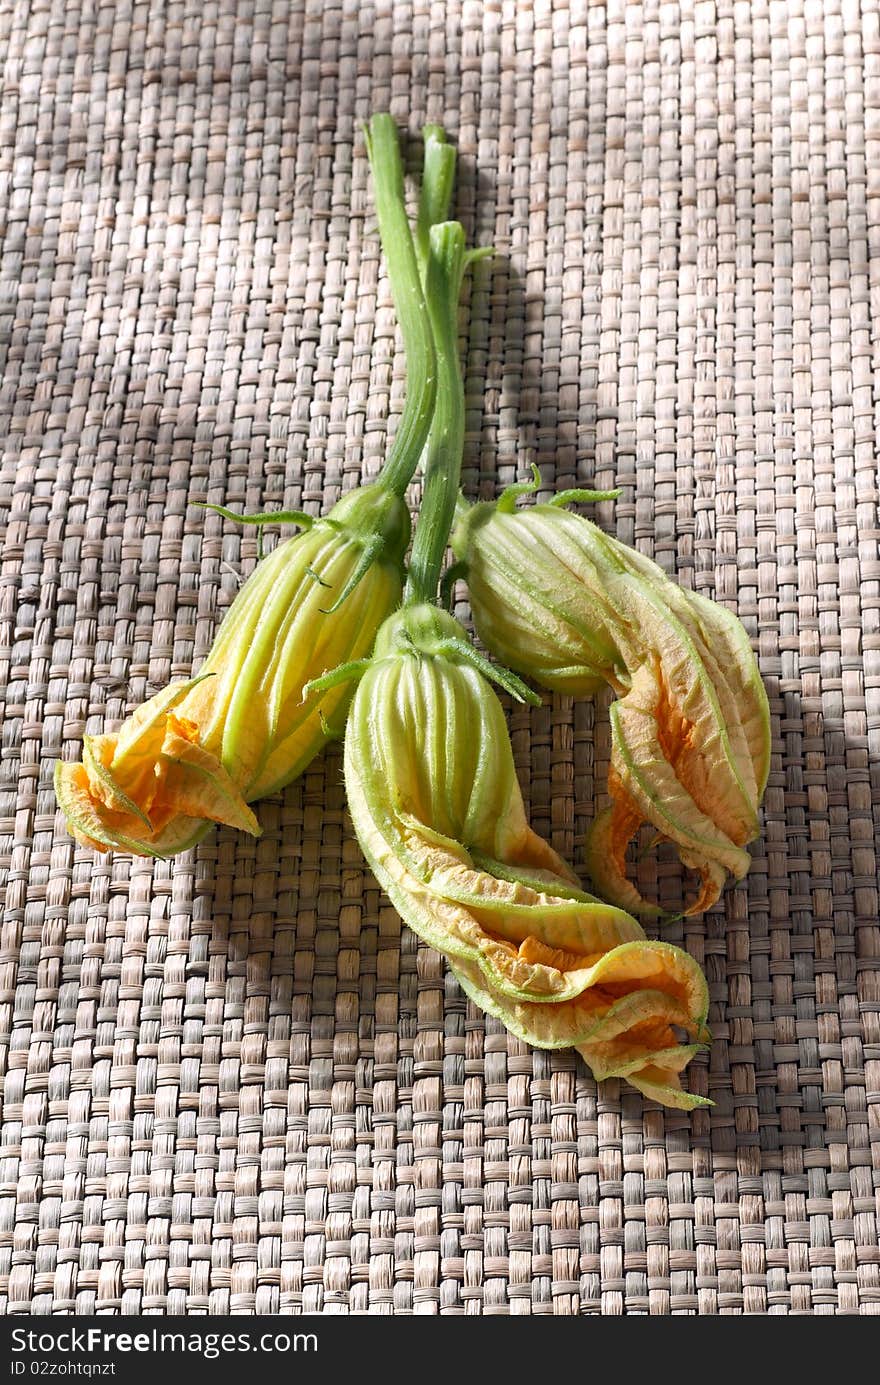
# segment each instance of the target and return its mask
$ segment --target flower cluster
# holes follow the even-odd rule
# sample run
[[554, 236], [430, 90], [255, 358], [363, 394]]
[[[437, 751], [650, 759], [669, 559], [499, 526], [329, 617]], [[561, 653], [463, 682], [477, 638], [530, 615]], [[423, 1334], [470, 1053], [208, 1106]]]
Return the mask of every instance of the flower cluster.
[[[516, 509], [516, 495], [536, 485], [512, 486], [495, 505], [464, 506], [451, 539], [459, 570], [466, 573], [477, 632], [506, 668], [491, 664], [437, 599], [454, 517], [464, 439], [464, 399], [458, 355], [458, 299], [465, 267], [484, 252], [465, 250], [462, 226], [446, 220], [455, 158], [439, 127], [426, 128], [423, 187], [414, 240], [407, 219], [396, 134], [389, 116], [377, 116], [367, 132], [380, 232], [407, 353], [408, 397], [393, 445], [378, 481], [348, 494], [321, 520], [298, 513], [246, 517], [253, 523], [295, 521], [305, 532], [274, 549], [240, 590], [197, 677], [163, 688], [112, 733], [84, 737], [82, 760], [57, 766], [56, 793], [74, 837], [88, 846], [163, 857], [191, 846], [216, 822], [259, 834], [251, 803], [296, 779], [332, 734], [345, 734], [345, 784], [354, 827], [368, 862], [403, 919], [444, 956], [469, 998], [539, 1048], [576, 1047], [597, 1079], [619, 1077], [665, 1105], [688, 1110], [708, 1103], [682, 1087], [681, 1073], [707, 1039], [707, 982], [692, 956], [667, 942], [649, 939], [633, 914], [655, 912], [627, 878], [625, 852], [641, 821], [650, 821], [702, 878], [693, 913], [715, 901], [727, 875], [744, 875], [770, 761], [767, 700], [746, 633], [732, 614], [671, 582], [657, 566], [563, 507], [571, 500], [600, 498], [594, 493], [568, 491], [549, 504]], [[576, 695], [613, 687], [611, 809], [595, 818], [587, 857], [597, 895], [585, 893], [570, 867], [528, 824], [504, 716], [492, 681], [523, 701], [538, 701], [516, 674]], [[406, 568], [411, 522], [403, 496], [420, 460], [424, 471], [422, 506]]]

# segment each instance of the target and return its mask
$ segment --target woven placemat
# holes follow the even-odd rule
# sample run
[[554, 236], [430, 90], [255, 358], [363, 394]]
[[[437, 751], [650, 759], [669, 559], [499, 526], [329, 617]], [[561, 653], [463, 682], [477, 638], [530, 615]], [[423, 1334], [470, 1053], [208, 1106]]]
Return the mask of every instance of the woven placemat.
[[[676, 4], [532, 0], [435, 4], [348, 0], [7, 1], [0, 5], [0, 424], [4, 485], [0, 681], [6, 687], [0, 845], [6, 876], [0, 981], [3, 1141], [0, 1168], [0, 1293], [5, 1311], [21, 1313], [880, 1314], [877, 1208], [880, 961], [875, 841], [880, 795], [880, 580], [874, 372], [880, 360], [880, 34], [876, 0]], [[533, 1051], [469, 1005], [437, 956], [405, 929], [367, 872], [345, 814], [338, 749], [261, 809], [262, 839], [222, 831], [171, 863], [91, 855], [67, 837], [51, 789], [54, 760], [199, 663], [256, 550], [255, 540], [189, 502], [321, 510], [379, 466], [403, 401], [403, 364], [375, 229], [360, 125], [374, 109], [389, 108], [414, 137], [425, 120], [444, 121], [461, 153], [456, 207], [472, 239], [498, 249], [467, 293], [468, 494], [490, 496], [537, 461], [547, 486], [622, 486], [597, 518], [690, 585], [733, 606], [755, 639], [773, 710], [774, 762], [751, 875], [708, 915], [671, 928], [710, 976], [714, 1046], [689, 1079], [717, 1102], [710, 1114], [665, 1112], [615, 1081], [598, 1088], [573, 1054]], [[606, 703], [555, 698], [509, 715], [518, 766], [536, 828], [579, 863], [585, 826], [603, 796], [609, 749]], [[684, 888], [679, 866], [646, 857], [639, 884], [674, 907]]]

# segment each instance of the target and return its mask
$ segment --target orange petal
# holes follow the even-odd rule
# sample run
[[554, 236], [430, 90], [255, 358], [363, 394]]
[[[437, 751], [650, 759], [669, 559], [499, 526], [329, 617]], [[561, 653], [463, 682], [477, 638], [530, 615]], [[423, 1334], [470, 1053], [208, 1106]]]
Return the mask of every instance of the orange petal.
[[55, 791], [58, 802], [66, 818], [71, 835], [82, 844], [100, 852], [116, 849], [144, 856], [163, 857], [192, 845], [200, 836], [203, 823], [178, 815], [165, 831], [146, 831], [141, 821], [130, 814], [112, 810], [94, 797], [88, 772], [82, 763], [58, 762], [55, 773]]
[[[646, 901], [626, 875], [625, 851], [628, 845], [643, 820], [626, 795], [622, 793], [620, 797], [615, 794], [613, 806], [597, 815], [588, 831], [586, 843], [586, 865], [595, 889], [599, 894], [617, 906], [641, 917], [657, 917], [663, 913], [659, 907]], [[609, 788], [613, 778], [609, 775]]]
[[83, 764], [87, 774], [91, 796], [111, 810], [137, 818], [150, 833], [156, 828], [147, 813], [155, 793], [155, 784], [150, 782], [147, 794], [142, 794], [143, 806], [123, 790], [109, 768], [113, 761], [117, 738], [115, 735], [83, 736]]
[[602, 954], [587, 955], [548, 946], [532, 935], [519, 944], [518, 953], [521, 960], [553, 967], [560, 971], [571, 971], [594, 965]]
[[234, 782], [216, 758], [190, 737], [189, 729], [171, 715], [160, 754], [161, 780], [158, 802], [162, 807], [172, 809], [175, 813], [225, 824], [256, 836], [260, 835], [259, 823]]

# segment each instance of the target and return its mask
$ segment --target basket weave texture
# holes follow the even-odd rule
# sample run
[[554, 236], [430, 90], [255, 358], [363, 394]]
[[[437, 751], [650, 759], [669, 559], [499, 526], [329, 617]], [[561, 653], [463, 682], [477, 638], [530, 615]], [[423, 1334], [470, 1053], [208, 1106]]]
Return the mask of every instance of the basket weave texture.
[[[0, 4], [0, 434], [3, 514], [0, 683], [5, 691], [0, 836], [5, 889], [0, 944], [0, 1068], [4, 1078], [0, 1175], [0, 1307], [11, 1313], [880, 1314], [877, 1186], [880, 1163], [880, 945], [875, 850], [880, 800], [880, 583], [875, 372], [880, 364], [880, 25], [876, 0], [642, 3], [306, 0], [105, 0]], [[495, 264], [475, 271], [462, 317], [468, 396], [466, 493], [488, 497], [538, 463], [547, 487], [622, 487], [595, 516], [683, 582], [736, 608], [756, 643], [773, 711], [774, 762], [751, 874], [708, 915], [666, 929], [706, 966], [715, 1044], [689, 1081], [717, 1103], [710, 1113], [666, 1113], [615, 1081], [599, 1089], [573, 1054], [533, 1051], [469, 1005], [436, 954], [403, 928], [366, 869], [345, 814], [338, 747], [262, 808], [259, 841], [223, 829], [174, 862], [92, 856], [67, 837], [50, 786], [56, 757], [77, 758], [82, 732], [110, 729], [150, 692], [197, 667], [256, 552], [255, 538], [189, 502], [322, 511], [379, 466], [404, 398], [404, 367], [375, 228], [360, 124], [384, 107], [408, 130], [411, 168], [424, 121], [443, 121], [461, 151], [456, 208], [474, 242], [495, 244]], [[607, 702], [549, 697], [539, 710], [510, 709], [515, 755], [535, 827], [574, 862], [605, 785], [609, 752]], [[662, 852], [641, 861], [638, 884], [674, 909], [685, 887], [680, 868]]]

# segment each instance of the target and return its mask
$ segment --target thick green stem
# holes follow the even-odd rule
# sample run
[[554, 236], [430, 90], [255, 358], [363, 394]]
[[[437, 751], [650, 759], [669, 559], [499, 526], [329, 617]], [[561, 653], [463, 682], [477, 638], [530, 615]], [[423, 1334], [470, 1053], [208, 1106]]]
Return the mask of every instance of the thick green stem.
[[438, 383], [436, 403], [425, 456], [423, 494], [404, 595], [404, 606], [436, 601], [442, 566], [455, 513], [464, 444], [465, 400], [458, 351], [457, 309], [465, 258], [463, 229], [459, 223], [449, 222], [430, 228], [426, 277], [426, 296], [437, 355]]
[[403, 173], [395, 124], [389, 114], [376, 114], [365, 133], [374, 186], [374, 198], [382, 247], [405, 348], [407, 369], [407, 390], [404, 408], [393, 444], [380, 475], [383, 485], [402, 498], [416, 469], [430, 429], [437, 387], [436, 354], [411, 231], [405, 205]]

